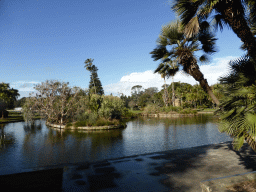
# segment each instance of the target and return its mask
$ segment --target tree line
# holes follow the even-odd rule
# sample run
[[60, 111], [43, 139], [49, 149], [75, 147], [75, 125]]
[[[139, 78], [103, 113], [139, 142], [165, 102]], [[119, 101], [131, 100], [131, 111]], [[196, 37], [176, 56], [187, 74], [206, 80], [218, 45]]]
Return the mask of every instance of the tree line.
[[[210, 96], [203, 90], [201, 86], [197, 84], [193, 85], [187, 83], [177, 82], [172, 82], [170, 85], [164, 84], [159, 92], [157, 87], [150, 87], [145, 89], [140, 85], [136, 85], [131, 88], [131, 96], [121, 95], [120, 97], [124, 102], [126, 107], [133, 110], [144, 110], [148, 106], [153, 105], [157, 107], [168, 107], [168, 106], [184, 108], [198, 108], [202, 109], [207, 108], [215, 108], [216, 105]], [[222, 99], [223, 95], [220, 90], [221, 90], [222, 84], [213, 84], [211, 88], [217, 99]]]

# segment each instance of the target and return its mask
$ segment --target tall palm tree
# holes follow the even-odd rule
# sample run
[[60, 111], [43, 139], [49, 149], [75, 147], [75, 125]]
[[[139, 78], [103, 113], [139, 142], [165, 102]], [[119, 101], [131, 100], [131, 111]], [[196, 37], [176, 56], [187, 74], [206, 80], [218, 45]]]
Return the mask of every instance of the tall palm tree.
[[[168, 61], [170, 62], [164, 62], [160, 63], [156, 70], [155, 69], [154, 73], [158, 73], [161, 74], [161, 77], [164, 78], [164, 84], [165, 88], [164, 95], [164, 102], [167, 107], [168, 105], [168, 94], [167, 90], [165, 77], [169, 78], [171, 75], [173, 79], [173, 77], [179, 70], [179, 68], [177, 64], [173, 61]], [[173, 88], [173, 94], [174, 92], [174, 86]], [[173, 99], [172, 97], [172, 102], [174, 102]]]
[[201, 50], [205, 53], [198, 59], [201, 61], [208, 61], [208, 54], [215, 52], [214, 46], [216, 40], [209, 30], [209, 26], [206, 21], [201, 24], [200, 32], [195, 36], [187, 38], [184, 33], [184, 29], [181, 24], [182, 23], [178, 20], [167, 25], [162, 27], [162, 30], [157, 41], [158, 45], [151, 53], [154, 61], [161, 59], [165, 62], [176, 59], [179, 65], [183, 66], [183, 71], [192, 76], [195, 80], [199, 82], [204, 91], [208, 93], [216, 104], [219, 105], [219, 101], [218, 100], [213, 93], [207, 81], [204, 76], [200, 70], [198, 65], [196, 56], [193, 54], [197, 51]]
[[[220, 127], [220, 131], [228, 133], [230, 136], [234, 138], [234, 148], [239, 149], [243, 144], [244, 140], [246, 140], [253, 150], [256, 151], [256, 144], [255, 140], [256, 132], [256, 95], [250, 93], [256, 93], [256, 75], [255, 77], [256, 70], [254, 62], [248, 57], [242, 57], [229, 63], [231, 70], [230, 74], [224, 77], [220, 77], [220, 83], [225, 86], [222, 86], [222, 93], [224, 94], [223, 101], [221, 104], [221, 108], [216, 113], [220, 113], [222, 122]], [[248, 102], [248, 95], [250, 98], [250, 102]]]
[[219, 27], [222, 31], [224, 25], [229, 26], [233, 31], [241, 40], [244, 44], [244, 46], [254, 61], [256, 57], [256, 41], [254, 37], [255, 33], [251, 30], [256, 27], [256, 5], [255, 0], [175, 0], [172, 9], [177, 12], [181, 19], [184, 26], [186, 26], [185, 30], [186, 36], [190, 37], [199, 32], [200, 26], [200, 22], [205, 21], [211, 16], [213, 15], [214, 20], [213, 24], [216, 29]]

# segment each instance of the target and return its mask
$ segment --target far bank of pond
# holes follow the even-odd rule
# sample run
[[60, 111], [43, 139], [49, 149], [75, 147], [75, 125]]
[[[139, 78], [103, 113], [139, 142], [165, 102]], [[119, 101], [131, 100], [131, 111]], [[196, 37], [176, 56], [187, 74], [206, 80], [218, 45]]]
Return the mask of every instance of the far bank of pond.
[[68, 163], [75, 163], [88, 161], [92, 162], [101, 160], [148, 153], [199, 146], [204, 145], [218, 143], [228, 141], [232, 141], [230, 137], [224, 133], [219, 133], [217, 123], [218, 119], [212, 115], [199, 114], [195, 116], [178, 118], [139, 118], [129, 121], [126, 128], [121, 129], [90, 131], [53, 129], [45, 124], [45, 120], [36, 120], [33, 127], [25, 122], [21, 122], [5, 124], [0, 124], [0, 175], [11, 173], [20, 172], [25, 169], [55, 165], [60, 165]]

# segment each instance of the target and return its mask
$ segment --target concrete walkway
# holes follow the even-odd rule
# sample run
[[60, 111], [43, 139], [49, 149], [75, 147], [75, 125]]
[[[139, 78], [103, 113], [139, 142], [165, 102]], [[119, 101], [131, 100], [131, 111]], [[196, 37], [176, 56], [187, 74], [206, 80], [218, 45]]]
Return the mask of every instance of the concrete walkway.
[[66, 192], [71, 191], [88, 191], [103, 192], [101, 191], [112, 192], [123, 191], [128, 192], [132, 191], [149, 192], [163, 191], [182, 192], [197, 192], [201, 191], [200, 182], [205, 180], [254, 171], [256, 170], [256, 154], [246, 145], [238, 152], [232, 149], [231, 141], [226, 143], [203, 146], [186, 149], [182, 149], [141, 155], [107, 160], [99, 162], [89, 163], [84, 163], [64, 166], [62, 190]]

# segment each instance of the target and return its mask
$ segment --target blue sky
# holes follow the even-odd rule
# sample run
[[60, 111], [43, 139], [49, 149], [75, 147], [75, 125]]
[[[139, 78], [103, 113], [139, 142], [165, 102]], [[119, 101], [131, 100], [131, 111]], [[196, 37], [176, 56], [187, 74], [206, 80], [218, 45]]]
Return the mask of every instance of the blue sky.
[[[98, 74], [106, 95], [111, 93], [115, 95], [121, 92], [128, 95], [132, 86], [139, 84], [145, 88], [156, 87], [160, 89], [164, 82], [158, 74], [152, 74], [159, 62], [154, 62], [149, 53], [156, 47], [156, 41], [162, 26], [175, 19], [175, 13], [171, 10], [169, 1], [165, 0], [75, 0], [3, 0], [0, 4], [0, 63], [1, 71], [0, 82], [10, 83], [11, 87], [18, 89], [22, 97], [27, 96], [33, 89], [34, 84], [53, 79], [69, 82], [71, 86], [78, 86], [84, 89], [89, 87], [90, 73], [84, 69], [84, 61], [88, 58], [94, 59], [94, 63], [98, 68]], [[239, 49], [241, 42], [232, 31], [225, 28], [223, 32], [217, 32], [217, 40], [218, 52], [213, 55], [210, 64], [199, 66], [210, 84], [216, 83], [219, 76], [227, 72], [227, 62], [231, 59], [241, 56], [245, 53]], [[173, 80], [195, 84], [194, 79], [179, 72]], [[167, 83], [172, 82], [168, 79]]]

